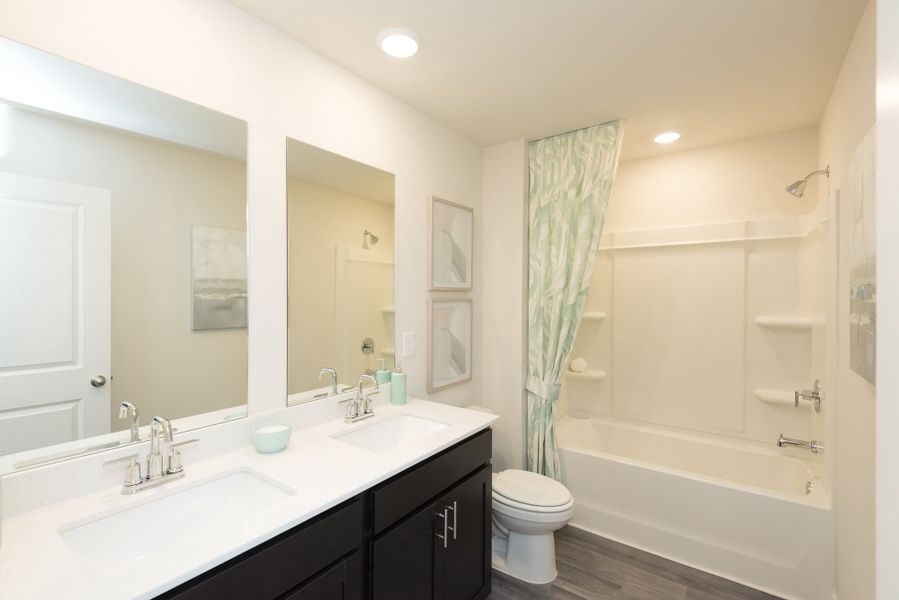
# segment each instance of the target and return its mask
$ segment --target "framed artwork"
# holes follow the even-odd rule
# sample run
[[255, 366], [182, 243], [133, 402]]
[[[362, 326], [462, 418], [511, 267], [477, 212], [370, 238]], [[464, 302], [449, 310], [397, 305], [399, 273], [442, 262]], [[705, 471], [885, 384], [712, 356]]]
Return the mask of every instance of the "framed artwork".
[[429, 291], [466, 291], [472, 289], [473, 214], [472, 208], [432, 196], [429, 205]]
[[428, 392], [435, 392], [471, 379], [472, 349], [472, 299], [448, 300], [431, 300], [429, 302], [428, 370], [427, 374]]
[[242, 328], [247, 328], [247, 265], [246, 232], [199, 225], [194, 225], [191, 230], [191, 329], [195, 331]]

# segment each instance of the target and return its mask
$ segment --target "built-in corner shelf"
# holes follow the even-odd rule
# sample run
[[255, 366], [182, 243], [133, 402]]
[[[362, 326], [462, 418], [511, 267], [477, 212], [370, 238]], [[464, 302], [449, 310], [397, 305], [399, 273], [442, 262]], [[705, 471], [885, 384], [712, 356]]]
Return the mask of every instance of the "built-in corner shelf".
[[603, 371], [597, 370], [586, 370], [582, 372], [578, 372], [567, 370], [566, 375], [568, 378], [582, 380], [599, 381], [605, 378], [607, 374]]
[[605, 312], [590, 311], [582, 313], [582, 321], [592, 321], [599, 322], [604, 320], [607, 318], [607, 314]]
[[816, 323], [815, 319], [808, 317], [791, 317], [779, 316], [764, 315], [755, 317], [754, 321], [756, 325], [768, 329], [794, 330], [803, 331], [810, 331]]
[[[794, 391], [759, 388], [753, 390], [754, 395], [761, 401], [772, 404], [794, 406]], [[801, 402], [800, 407], [806, 406], [810, 406], [810, 404], [802, 403]]]
[[391, 315], [395, 314], [395, 307], [393, 306], [385, 306], [381, 308], [381, 312], [386, 315]]

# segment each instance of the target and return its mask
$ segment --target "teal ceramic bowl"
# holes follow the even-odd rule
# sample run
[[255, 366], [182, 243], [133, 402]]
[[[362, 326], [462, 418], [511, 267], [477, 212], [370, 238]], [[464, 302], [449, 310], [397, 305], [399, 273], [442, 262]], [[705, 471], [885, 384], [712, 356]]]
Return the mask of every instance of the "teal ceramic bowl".
[[290, 439], [292, 429], [290, 425], [278, 423], [267, 423], [259, 426], [254, 429], [252, 433], [252, 440], [257, 451], [261, 453], [276, 453], [286, 448]]

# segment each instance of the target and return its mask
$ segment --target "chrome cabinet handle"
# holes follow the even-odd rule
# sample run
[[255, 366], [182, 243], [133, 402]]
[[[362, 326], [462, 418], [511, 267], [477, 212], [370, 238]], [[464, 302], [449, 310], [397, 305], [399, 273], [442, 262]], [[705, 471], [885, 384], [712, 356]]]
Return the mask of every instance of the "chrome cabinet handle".
[[437, 516], [443, 519], [443, 535], [435, 534], [437, 538], [442, 540], [442, 545], [445, 550], [448, 546], [448, 512], [449, 508], [445, 507], [442, 513], [436, 513]]
[[91, 385], [96, 388], [101, 388], [106, 384], [107, 380], [105, 376], [101, 375], [97, 375], [90, 379]]
[[457, 501], [453, 501], [452, 506], [445, 506], [445, 511], [451, 510], [453, 513], [453, 523], [452, 527], [448, 527], [449, 530], [452, 531], [452, 539], [455, 540], [457, 539], [457, 513], [458, 515], [457, 506]]

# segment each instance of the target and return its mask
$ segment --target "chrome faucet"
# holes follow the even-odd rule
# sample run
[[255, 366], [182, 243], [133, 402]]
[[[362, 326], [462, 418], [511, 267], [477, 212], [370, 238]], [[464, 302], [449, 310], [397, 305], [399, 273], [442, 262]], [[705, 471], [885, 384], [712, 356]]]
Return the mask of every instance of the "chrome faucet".
[[150, 452], [147, 458], [147, 479], [150, 480], [162, 477], [166, 473], [165, 457], [160, 447], [160, 437], [163, 437], [165, 443], [172, 444], [173, 441], [171, 425], [169, 420], [159, 416], [155, 416], [151, 422], [150, 433]]
[[800, 400], [806, 400], [812, 402], [814, 408], [816, 412], [821, 412], [822, 392], [819, 380], [815, 380], [812, 390], [798, 390], [794, 392], [794, 406], [799, 407]]
[[320, 382], [325, 375], [330, 375], [332, 379], [332, 384], [331, 395], [338, 395], [338, 378], [336, 370], [332, 368], [321, 368], [319, 375]]
[[786, 437], [781, 433], [779, 436], [777, 443], [778, 447], [782, 448], [787, 446], [807, 449], [815, 454], [823, 452], [823, 444], [815, 440], [805, 441]]
[[[367, 373], [362, 373], [357, 380], [357, 386], [356, 395], [359, 400], [362, 414], [366, 416], [371, 416], [375, 413], [371, 407], [371, 396], [380, 394], [379, 384], [375, 376]], [[368, 381], [374, 385], [374, 391], [365, 392], [363, 384]]]
[[[370, 397], [379, 393], [379, 385], [375, 377], [369, 374], [364, 373], [359, 376], [354, 397], [342, 400], [337, 404], [347, 404], [346, 414], [344, 419], [346, 423], [352, 423], [373, 416], [374, 412], [370, 404]], [[366, 391], [364, 384], [369, 381], [374, 384], [375, 391]]]
[[[150, 489], [174, 480], [184, 477], [185, 473], [179, 447], [197, 442], [196, 438], [174, 443], [172, 433], [173, 429], [169, 420], [162, 417], [155, 416], [150, 427], [150, 450], [147, 457], [147, 475], [142, 477], [139, 453], [105, 462], [104, 466], [123, 463], [127, 463], [127, 470], [121, 493], [128, 495], [137, 493], [146, 489]], [[167, 452], [163, 453], [160, 444], [160, 437], [167, 446]]]
[[135, 442], [140, 441], [139, 434], [139, 413], [137, 407], [129, 402], [125, 401], [120, 404], [118, 416], [119, 419], [124, 419], [130, 415], [130, 441]]

